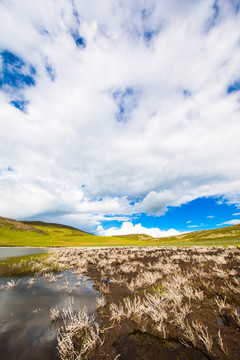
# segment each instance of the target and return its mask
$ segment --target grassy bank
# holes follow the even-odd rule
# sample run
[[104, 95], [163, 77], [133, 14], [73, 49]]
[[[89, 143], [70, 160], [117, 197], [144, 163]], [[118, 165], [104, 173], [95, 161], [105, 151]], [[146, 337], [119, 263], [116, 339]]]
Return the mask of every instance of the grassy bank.
[[47, 253], [42, 254], [38, 254], [28, 255], [16, 257], [8, 258], [0, 261], [0, 277], [19, 276], [26, 276], [32, 274], [46, 272], [54, 272], [59, 270], [58, 264], [52, 255]]

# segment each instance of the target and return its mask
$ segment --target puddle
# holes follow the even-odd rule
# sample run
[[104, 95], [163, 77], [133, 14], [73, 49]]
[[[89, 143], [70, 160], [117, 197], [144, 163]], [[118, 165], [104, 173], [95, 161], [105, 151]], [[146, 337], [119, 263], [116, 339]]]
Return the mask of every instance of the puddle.
[[160, 339], [152, 335], [145, 333], [134, 333], [132, 334], [124, 335], [114, 345], [118, 354], [122, 355], [117, 359], [122, 360], [185, 360], [207, 360], [210, 359], [200, 352], [195, 349], [191, 347], [187, 347], [182, 344], [177, 342]]
[[0, 260], [2, 260], [8, 258], [22, 256], [36, 254], [45, 253], [46, 251], [42, 248], [33, 248], [15, 247], [0, 247]]
[[[50, 319], [50, 311], [51, 307], [56, 307], [60, 310], [68, 308], [70, 304], [75, 312], [86, 305], [90, 314], [96, 311], [96, 297], [100, 294], [92, 288], [93, 282], [86, 277], [80, 279], [70, 271], [65, 271], [54, 275], [61, 276], [54, 283], [50, 283], [43, 276], [35, 277], [35, 281], [31, 286], [28, 281], [34, 278], [27, 276], [20, 278], [0, 278], [0, 287], [6, 285], [8, 281], [13, 279], [17, 284], [14, 288], [7, 290], [0, 290], [0, 338], [1, 360], [58, 360], [59, 358], [56, 348], [57, 342], [56, 337], [57, 331], [60, 325], [60, 320], [53, 324]], [[75, 288], [76, 284], [80, 285]], [[68, 288], [69, 293], [65, 290]]]
[[238, 317], [240, 317], [240, 307], [236, 307], [238, 308], [236, 309]]

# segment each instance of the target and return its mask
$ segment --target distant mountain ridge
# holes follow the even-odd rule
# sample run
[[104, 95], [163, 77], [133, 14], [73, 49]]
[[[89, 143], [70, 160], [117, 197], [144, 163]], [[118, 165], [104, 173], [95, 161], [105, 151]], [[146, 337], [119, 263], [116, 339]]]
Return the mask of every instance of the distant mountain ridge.
[[27, 221], [23, 220], [25, 221], [21, 221], [21, 223], [28, 225], [32, 227], [38, 226], [47, 227], [60, 228], [64, 228], [66, 229], [79, 231], [83, 233], [93, 235], [89, 233], [79, 229], [75, 228], [71, 226], [61, 224], [53, 223], [48, 223], [40, 221]]
[[52, 223], [48, 223], [40, 221], [18, 221], [8, 218], [0, 217], [0, 246], [59, 246], [108, 246], [179, 246], [208, 245], [206, 246], [220, 245], [227, 246], [232, 245], [236, 245], [240, 246], [240, 224], [211, 230], [196, 231], [175, 236], [160, 238], [154, 238], [145, 234], [134, 234], [114, 236], [97, 236], [70, 226], [66, 225]]

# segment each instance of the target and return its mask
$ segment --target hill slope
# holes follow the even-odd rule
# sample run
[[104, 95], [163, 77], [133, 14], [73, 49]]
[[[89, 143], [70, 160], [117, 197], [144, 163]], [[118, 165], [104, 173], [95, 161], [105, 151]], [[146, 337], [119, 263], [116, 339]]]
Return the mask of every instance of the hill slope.
[[32, 232], [43, 233], [42, 231], [32, 226], [31, 226], [30, 222], [25, 222], [27, 223], [17, 221], [12, 219], [1, 217], [0, 218], [0, 228], [2, 229], [6, 229], [12, 231], [23, 231]]
[[240, 245], [240, 224], [237, 225], [229, 226], [216, 229], [210, 230], [197, 231], [176, 236], [154, 239], [157, 241], [163, 243], [169, 242], [173, 243], [175, 242], [179, 245], [194, 245], [194, 244], [198, 245], [202, 244], [203, 245], [231, 245], [229, 244], [236, 245]]
[[84, 235], [92, 235], [92, 234], [67, 225], [58, 224], [54, 223], [48, 223], [40, 221], [21, 221], [21, 223], [34, 228], [40, 230], [40, 231], [45, 230], [47, 231], [49, 229], [57, 231], [62, 230], [70, 230], [76, 232], [79, 236]]
[[106, 237], [93, 235], [70, 226], [43, 222], [39, 221], [18, 221], [11, 219], [0, 217], [0, 246], [151, 246], [167, 246], [171, 245], [180, 246], [205, 245], [240, 245], [240, 224], [232, 226], [211, 230], [198, 231], [170, 237], [162, 238], [156, 238], [143, 234], [135, 234], [118, 236]]
[[103, 237], [94, 235], [80, 230], [73, 227], [59, 224], [47, 223], [39, 221], [18, 221], [11, 219], [0, 217], [0, 246], [34, 246], [38, 247], [51, 246], [95, 246], [128, 246], [137, 245], [135, 240], [130, 237], [129, 239], [114, 237]]
[[78, 244], [81, 237], [90, 238], [95, 236], [93, 235], [77, 229], [73, 227], [57, 224], [41, 222], [42, 221], [18, 221], [11, 219], [0, 217], [0, 246], [42, 246], [68, 246], [68, 241], [73, 246], [72, 242], [77, 239]]

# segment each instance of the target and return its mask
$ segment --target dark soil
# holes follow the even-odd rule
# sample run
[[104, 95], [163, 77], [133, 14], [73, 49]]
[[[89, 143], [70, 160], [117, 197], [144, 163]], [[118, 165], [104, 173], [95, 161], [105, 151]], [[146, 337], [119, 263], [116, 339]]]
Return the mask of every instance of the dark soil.
[[178, 342], [160, 339], [157, 337], [150, 335], [146, 333], [132, 333], [134, 334], [123, 335], [114, 345], [115, 348], [118, 354], [122, 355], [118, 358], [121, 360], [140, 360], [138, 359], [149, 360], [147, 359], [156, 360], [162, 359], [171, 360], [205, 360], [210, 359], [197, 350], [192, 347], [187, 347], [182, 344]]

